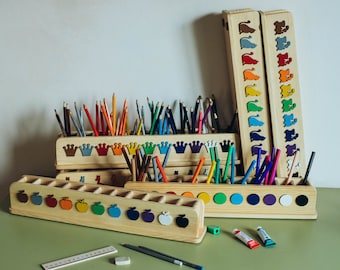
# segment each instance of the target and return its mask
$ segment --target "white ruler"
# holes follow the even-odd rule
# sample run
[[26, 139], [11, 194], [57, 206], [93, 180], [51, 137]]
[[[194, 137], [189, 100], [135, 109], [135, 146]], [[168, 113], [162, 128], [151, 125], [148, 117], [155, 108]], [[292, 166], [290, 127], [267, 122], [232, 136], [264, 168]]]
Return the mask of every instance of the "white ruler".
[[117, 249], [112, 246], [109, 246], [102, 248], [83, 253], [76, 255], [57, 260], [42, 264], [41, 265], [43, 269], [48, 270], [57, 269], [71, 265], [82, 262], [100, 257], [117, 252]]

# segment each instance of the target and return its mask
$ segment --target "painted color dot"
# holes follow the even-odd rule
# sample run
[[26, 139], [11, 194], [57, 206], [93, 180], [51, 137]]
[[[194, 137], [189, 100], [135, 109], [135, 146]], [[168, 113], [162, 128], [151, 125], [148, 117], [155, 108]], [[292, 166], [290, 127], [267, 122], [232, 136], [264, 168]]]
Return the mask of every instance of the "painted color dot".
[[308, 204], [308, 197], [304, 195], [300, 195], [296, 197], [296, 204], [299, 206], [304, 206]]
[[203, 200], [206, 205], [210, 200], [211, 199], [209, 194], [206, 192], [202, 192], [198, 194], [197, 198], [201, 199]]
[[214, 202], [217, 204], [223, 204], [225, 203], [227, 198], [226, 199], [226, 195], [223, 193], [216, 193], [213, 198]]
[[291, 205], [292, 201], [292, 196], [287, 194], [285, 194], [281, 196], [279, 200], [280, 204], [283, 206], [287, 206]]
[[260, 199], [259, 195], [255, 194], [249, 194], [247, 198], [247, 202], [251, 205], [257, 205], [259, 203]]
[[264, 196], [263, 201], [266, 205], [271, 205], [275, 204], [276, 200], [276, 197], [272, 194], [268, 194]]
[[165, 193], [175, 195], [177, 194], [173, 191], [169, 191]]
[[233, 194], [232, 194], [230, 198], [231, 203], [237, 205], [241, 204], [243, 201], [243, 196], [241, 194], [237, 193]]
[[182, 192], [182, 196], [194, 198], [195, 197], [193, 193], [188, 191], [183, 193]]

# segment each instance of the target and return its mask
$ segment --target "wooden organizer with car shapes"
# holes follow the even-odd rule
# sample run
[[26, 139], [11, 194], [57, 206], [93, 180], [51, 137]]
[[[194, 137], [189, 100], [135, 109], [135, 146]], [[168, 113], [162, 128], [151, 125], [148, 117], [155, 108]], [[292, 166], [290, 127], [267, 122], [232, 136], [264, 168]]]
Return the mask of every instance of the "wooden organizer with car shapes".
[[247, 218], [293, 219], [317, 219], [317, 214], [316, 207], [317, 193], [314, 187], [307, 185], [299, 185], [300, 178], [293, 178], [295, 184], [287, 185], [282, 184], [284, 179], [276, 179], [276, 185], [236, 184], [208, 184], [202, 181], [201, 175], [200, 182], [194, 184], [190, 182], [191, 176], [186, 179], [181, 179], [182, 182], [170, 181], [172, 182], [146, 182], [130, 181], [125, 184], [125, 188], [130, 189], [146, 191], [156, 191], [165, 194], [169, 193], [201, 199], [205, 205], [205, 217], [224, 217]]
[[105, 185], [87, 184], [44, 177], [27, 175], [10, 185], [10, 212], [14, 214], [79, 225], [122, 232], [193, 243], [200, 243], [204, 236], [206, 231], [204, 223], [204, 204], [201, 200], [169, 194], [162, 194], [154, 192], [127, 190], [129, 189]]

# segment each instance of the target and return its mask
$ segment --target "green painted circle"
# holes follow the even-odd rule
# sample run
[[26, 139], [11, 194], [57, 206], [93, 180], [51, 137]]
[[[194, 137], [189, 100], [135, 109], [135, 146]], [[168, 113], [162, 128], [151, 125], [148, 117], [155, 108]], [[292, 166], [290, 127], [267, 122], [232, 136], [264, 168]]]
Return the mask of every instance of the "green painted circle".
[[223, 193], [216, 193], [213, 198], [213, 201], [217, 204], [224, 204], [226, 202], [227, 198], [225, 194]]

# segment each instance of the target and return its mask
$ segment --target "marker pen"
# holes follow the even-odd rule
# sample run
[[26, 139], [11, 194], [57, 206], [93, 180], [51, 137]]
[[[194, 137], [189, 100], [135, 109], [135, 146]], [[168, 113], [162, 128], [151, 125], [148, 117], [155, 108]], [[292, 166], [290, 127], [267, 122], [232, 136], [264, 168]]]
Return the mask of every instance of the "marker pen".
[[253, 249], [260, 246], [260, 244], [249, 236], [243, 232], [238, 229], [234, 229], [233, 232], [234, 235], [245, 244], [251, 249]]
[[275, 246], [276, 244], [267, 233], [261, 226], [258, 226], [257, 228], [257, 232], [259, 236], [264, 244], [265, 247]]

